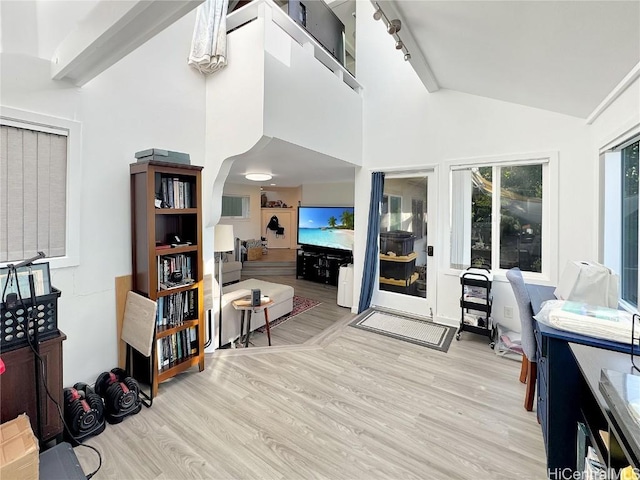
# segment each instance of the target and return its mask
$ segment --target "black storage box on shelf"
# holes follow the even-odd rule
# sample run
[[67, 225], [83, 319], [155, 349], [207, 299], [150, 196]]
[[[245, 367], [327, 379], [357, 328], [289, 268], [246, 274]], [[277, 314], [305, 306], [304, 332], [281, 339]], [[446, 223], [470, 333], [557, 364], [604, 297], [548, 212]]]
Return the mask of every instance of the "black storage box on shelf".
[[387, 254], [392, 253], [399, 256], [405, 256], [413, 252], [415, 237], [411, 232], [396, 230], [395, 231], [383, 232], [380, 233], [380, 254]]
[[380, 276], [382, 277], [394, 279], [405, 279], [410, 277], [415, 271], [415, 266], [417, 255], [414, 251], [408, 255], [402, 256], [380, 254]]
[[[30, 298], [25, 298], [22, 302], [18, 301], [14, 308], [8, 309], [5, 303], [0, 304], [2, 313], [1, 318], [1, 322], [0, 351], [4, 353], [25, 346], [29, 344], [25, 330], [18, 329], [18, 325], [25, 325], [27, 312], [31, 309], [32, 304]], [[51, 293], [39, 296], [35, 298], [35, 307], [38, 312], [36, 316], [39, 325], [38, 336], [39, 341], [55, 337], [59, 334], [57, 319], [57, 301], [61, 294], [60, 290], [51, 287]], [[32, 332], [32, 323], [29, 328]]]
[[381, 290], [389, 291], [397, 293], [401, 293], [409, 295], [417, 295], [417, 280], [420, 275], [416, 272], [406, 279], [397, 279], [381, 277], [379, 278]]

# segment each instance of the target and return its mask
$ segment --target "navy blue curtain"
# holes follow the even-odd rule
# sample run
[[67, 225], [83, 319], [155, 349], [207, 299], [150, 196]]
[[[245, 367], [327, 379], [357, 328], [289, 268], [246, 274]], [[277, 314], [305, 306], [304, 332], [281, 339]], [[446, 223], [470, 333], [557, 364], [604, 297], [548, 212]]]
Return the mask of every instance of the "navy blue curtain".
[[384, 188], [384, 173], [375, 171], [372, 175], [371, 195], [368, 222], [368, 230], [364, 265], [358, 310], [358, 314], [370, 307], [373, 291], [377, 280], [376, 273], [378, 259], [380, 220], [380, 206], [382, 199]]

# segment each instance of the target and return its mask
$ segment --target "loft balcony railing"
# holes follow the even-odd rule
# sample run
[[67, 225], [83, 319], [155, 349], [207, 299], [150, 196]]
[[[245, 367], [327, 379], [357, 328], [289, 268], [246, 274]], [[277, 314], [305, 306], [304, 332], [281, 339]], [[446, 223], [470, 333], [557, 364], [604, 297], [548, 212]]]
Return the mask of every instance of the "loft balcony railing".
[[260, 17], [269, 19], [288, 34], [292, 39], [305, 48], [313, 49], [314, 57], [357, 93], [361, 93], [362, 87], [351, 73], [308, 32], [291, 18], [287, 13], [271, 0], [255, 0], [233, 12], [227, 16], [227, 34], [247, 24]]

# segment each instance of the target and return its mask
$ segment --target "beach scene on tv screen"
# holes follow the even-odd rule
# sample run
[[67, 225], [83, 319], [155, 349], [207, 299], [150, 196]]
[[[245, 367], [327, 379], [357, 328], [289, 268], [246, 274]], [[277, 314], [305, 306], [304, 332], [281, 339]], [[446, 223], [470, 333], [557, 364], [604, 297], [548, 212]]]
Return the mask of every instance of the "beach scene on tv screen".
[[318, 246], [339, 249], [352, 250], [354, 238], [354, 218], [353, 207], [341, 207], [307, 208], [301, 207], [299, 210], [299, 220], [298, 243], [301, 244]]

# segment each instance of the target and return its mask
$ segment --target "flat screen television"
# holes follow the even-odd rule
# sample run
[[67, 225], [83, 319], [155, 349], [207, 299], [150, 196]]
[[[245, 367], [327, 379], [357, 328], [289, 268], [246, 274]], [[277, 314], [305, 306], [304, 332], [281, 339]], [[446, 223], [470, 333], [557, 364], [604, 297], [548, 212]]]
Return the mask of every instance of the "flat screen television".
[[302, 206], [298, 208], [298, 218], [297, 241], [300, 245], [352, 251], [353, 246], [354, 236], [354, 207], [330, 207]]

